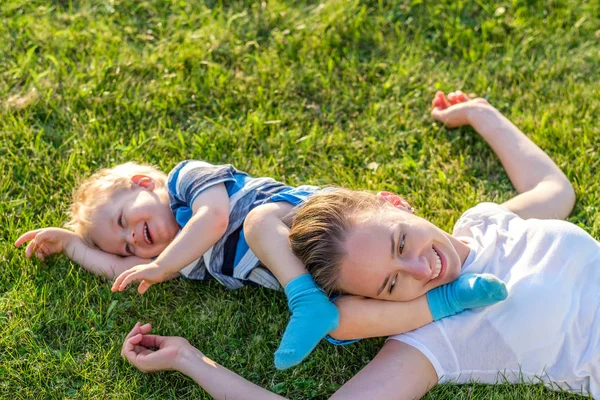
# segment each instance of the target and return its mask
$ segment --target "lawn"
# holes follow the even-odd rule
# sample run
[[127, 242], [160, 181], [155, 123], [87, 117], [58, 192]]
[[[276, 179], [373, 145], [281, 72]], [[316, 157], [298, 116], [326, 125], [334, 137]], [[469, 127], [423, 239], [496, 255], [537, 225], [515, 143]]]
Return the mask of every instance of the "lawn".
[[[505, 113], [553, 158], [575, 185], [578, 201], [570, 220], [600, 238], [599, 129], [600, 2], [596, 0], [430, 1], [183, 1], [128, 1], [4, 0], [0, 6], [0, 272], [0, 398], [208, 398], [194, 382], [176, 373], [142, 374], [119, 357], [122, 339], [137, 320], [151, 321], [159, 333], [186, 337], [209, 356], [257, 384], [294, 399], [326, 398], [374, 357], [384, 339], [369, 340], [341, 349], [322, 343], [302, 366], [282, 372], [274, 369], [272, 357], [288, 318], [284, 294], [253, 287], [230, 292], [217, 284], [177, 280], [152, 287], [144, 297], [132, 289], [114, 295], [107, 280], [90, 275], [59, 255], [44, 263], [25, 259], [23, 251], [11, 245], [22, 232], [39, 227], [62, 225], [66, 220], [71, 193], [79, 181], [96, 169], [131, 160], [155, 164], [167, 171], [185, 158], [199, 158], [215, 163], [230, 163], [257, 176], [267, 175], [295, 186], [299, 183], [402, 192], [421, 214], [448, 231], [462, 212], [482, 201], [504, 201], [516, 194], [496, 157], [471, 129], [447, 130], [432, 121], [428, 113], [434, 91], [461, 89], [483, 96]], [[548, 390], [540, 385], [439, 385], [426, 399], [575, 399], [580, 397]]]

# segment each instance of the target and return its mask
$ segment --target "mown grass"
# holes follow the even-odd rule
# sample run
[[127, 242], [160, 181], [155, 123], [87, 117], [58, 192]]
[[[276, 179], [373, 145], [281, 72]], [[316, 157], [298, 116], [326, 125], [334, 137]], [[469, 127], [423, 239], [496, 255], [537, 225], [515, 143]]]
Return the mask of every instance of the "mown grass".
[[[574, 183], [579, 201], [570, 220], [600, 238], [598, 166], [600, 95], [597, 84], [600, 55], [600, 2], [565, 0], [535, 1], [329, 1], [125, 1], [5, 0], [0, 6], [0, 227], [0, 398], [207, 398], [206, 394], [191, 381], [175, 373], [143, 375], [118, 357], [122, 339], [136, 320], [152, 321], [159, 333], [184, 336], [216, 360], [260, 385], [292, 398], [325, 398], [375, 356], [382, 338], [341, 349], [322, 344], [301, 367], [280, 373], [273, 368], [272, 356], [288, 317], [283, 294], [252, 288], [231, 292], [213, 283], [172, 281], [153, 288], [142, 298], [132, 291], [112, 295], [108, 281], [89, 275], [60, 256], [43, 263], [28, 260], [12, 244], [22, 231], [64, 224], [71, 192], [79, 180], [98, 168], [130, 160], [149, 162], [168, 170], [184, 158], [200, 158], [216, 163], [231, 163], [256, 175], [269, 175], [293, 185], [303, 183], [402, 192], [422, 214], [448, 231], [461, 212], [481, 201], [504, 201], [515, 193], [502, 168], [485, 144], [469, 128], [449, 132], [430, 120], [427, 109], [435, 91], [459, 88], [485, 96], [548, 152]], [[578, 396], [549, 391], [541, 386], [504, 385], [437, 386], [426, 398], [471, 399], [574, 399]]]

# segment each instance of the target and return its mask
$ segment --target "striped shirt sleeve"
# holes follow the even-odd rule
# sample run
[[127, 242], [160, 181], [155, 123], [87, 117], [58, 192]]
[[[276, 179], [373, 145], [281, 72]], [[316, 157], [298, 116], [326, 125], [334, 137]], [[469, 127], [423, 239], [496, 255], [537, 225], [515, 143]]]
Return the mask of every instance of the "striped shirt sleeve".
[[191, 207], [195, 199], [200, 193], [208, 188], [217, 184], [235, 181], [234, 173], [235, 169], [230, 165], [213, 165], [202, 161], [194, 160], [187, 160], [178, 164], [171, 172], [168, 179], [168, 187], [170, 194], [174, 197], [176, 201]]

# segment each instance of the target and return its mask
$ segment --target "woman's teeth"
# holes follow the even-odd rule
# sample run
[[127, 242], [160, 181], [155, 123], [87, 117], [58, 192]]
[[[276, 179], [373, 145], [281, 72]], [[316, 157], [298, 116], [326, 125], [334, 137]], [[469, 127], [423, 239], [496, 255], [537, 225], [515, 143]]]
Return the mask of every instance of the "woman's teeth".
[[436, 262], [434, 268], [433, 273], [430, 279], [431, 280], [432, 280], [438, 277], [441, 271], [441, 259], [439, 255], [435, 249], [433, 249], [436, 257]]

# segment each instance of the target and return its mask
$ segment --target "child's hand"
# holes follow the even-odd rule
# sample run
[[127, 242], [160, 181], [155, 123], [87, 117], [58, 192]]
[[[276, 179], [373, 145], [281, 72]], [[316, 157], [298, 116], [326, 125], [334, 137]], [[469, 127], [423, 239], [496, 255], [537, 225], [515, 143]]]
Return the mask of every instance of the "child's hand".
[[122, 347], [121, 356], [125, 358], [137, 368], [146, 373], [167, 370], [177, 369], [177, 363], [181, 361], [182, 355], [181, 353], [193, 348], [186, 339], [179, 337], [171, 337], [148, 334], [152, 328], [150, 324], [142, 325], [138, 322], [127, 336]]
[[434, 119], [439, 121], [449, 128], [455, 128], [470, 124], [469, 115], [474, 109], [485, 107], [491, 107], [485, 99], [481, 98], [471, 99], [461, 91], [456, 91], [449, 94], [447, 98], [443, 92], [438, 91], [435, 96], [432, 102], [433, 109], [431, 113]]
[[27, 232], [17, 239], [14, 244], [18, 247], [27, 242], [30, 242], [25, 253], [26, 257], [30, 258], [34, 253], [41, 261], [53, 254], [62, 253], [70, 241], [79, 238], [74, 232], [59, 228], [44, 228]]
[[133, 282], [141, 281], [137, 291], [141, 294], [144, 294], [151, 285], [164, 281], [166, 276], [163, 270], [154, 262], [151, 263], [140, 265], [134, 267], [120, 274], [116, 279], [112, 287], [112, 292], [121, 291], [127, 288], [128, 285]]

